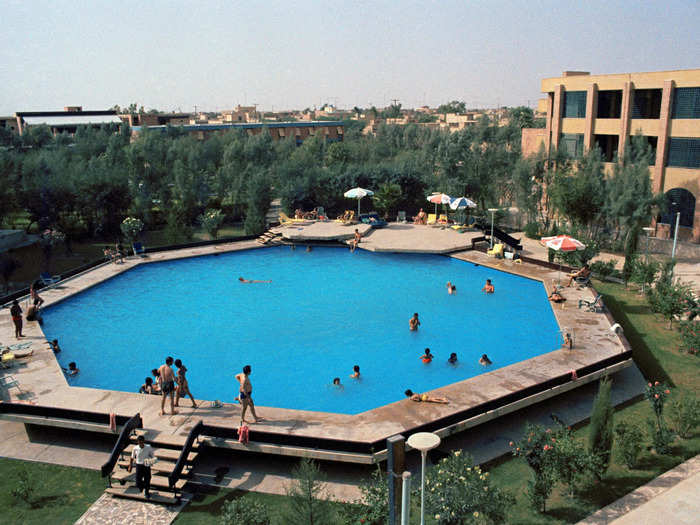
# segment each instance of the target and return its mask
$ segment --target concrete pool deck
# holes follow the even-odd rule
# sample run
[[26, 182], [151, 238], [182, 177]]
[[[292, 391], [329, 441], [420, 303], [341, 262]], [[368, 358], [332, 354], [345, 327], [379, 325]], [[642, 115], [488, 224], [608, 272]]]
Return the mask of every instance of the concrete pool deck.
[[[605, 314], [583, 311], [576, 307], [579, 299], [593, 300], [592, 289], [568, 288], [564, 293], [568, 301], [562, 305], [552, 305], [559, 327], [574, 333], [574, 350], [557, 349], [556, 334], [552, 334], [552, 352], [431, 391], [450, 400], [450, 405], [419, 403], [403, 400], [353, 416], [338, 414], [259, 407], [257, 412], [267, 420], [252, 427], [252, 432], [263, 431], [281, 435], [331, 439], [354, 443], [376, 442], [395, 434], [405, 433], [439, 419], [455, 415], [488, 401], [514, 393], [620, 354], [626, 350], [623, 339], [610, 331], [611, 321]], [[186, 401], [175, 416], [159, 416], [160, 398], [140, 394], [70, 386], [48, 346], [38, 323], [25, 323], [25, 341], [32, 341], [35, 355], [19, 362], [13, 369], [0, 372], [14, 376], [23, 393], [12, 387], [0, 392], [5, 400], [19, 400], [46, 406], [125, 415], [141, 414], [150, 438], [160, 443], [181, 445], [194, 424], [201, 420], [207, 424], [231, 428], [239, 425], [240, 406], [226, 403], [223, 408], [213, 408], [206, 402], [193, 410]], [[106, 264], [40, 292], [47, 306], [106, 280], [137, 265], [161, 261], [261, 247], [254, 240], [220, 245], [155, 253], [146, 258], [130, 258], [123, 264]], [[410, 229], [389, 229], [372, 231], [374, 249], [390, 251], [398, 245], [394, 234], [411, 235], [404, 244], [424, 253], [441, 245], [443, 250], [451, 250], [451, 246], [436, 239], [449, 235], [461, 240], [469, 237], [450, 230], [409, 225]], [[530, 264], [515, 264], [511, 261], [493, 259], [480, 252], [466, 251], [451, 255], [466, 261], [542, 281], [549, 292], [558, 271]], [[15, 342], [12, 322], [7, 314], [0, 317], [0, 340], [7, 345]], [[494, 344], [513, 344], [506, 334], [494, 334]], [[239, 369], [231, 364], [232, 388], [235, 388], [233, 376]], [[507, 293], [495, 280], [496, 294]], [[389, 232], [386, 244], [381, 243], [382, 232]], [[363, 242], [359, 247], [368, 249], [372, 244]], [[205, 372], [193, 369], [194, 374]]]

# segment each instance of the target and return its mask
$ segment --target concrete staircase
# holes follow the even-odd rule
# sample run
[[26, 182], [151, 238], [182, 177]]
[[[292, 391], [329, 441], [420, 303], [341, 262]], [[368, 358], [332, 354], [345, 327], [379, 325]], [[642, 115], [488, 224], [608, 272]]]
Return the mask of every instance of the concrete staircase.
[[164, 446], [160, 446], [156, 443], [149, 443], [154, 449], [154, 454], [157, 460], [151, 467], [150, 499], [146, 499], [145, 495], [135, 486], [135, 468], [131, 473], [127, 471], [131, 454], [136, 444], [136, 440], [139, 434], [146, 434], [141, 430], [131, 436], [129, 445], [122, 451], [120, 459], [111, 475], [111, 480], [119, 482], [119, 486], [108, 487], [105, 492], [115, 497], [124, 498], [167, 505], [175, 505], [188, 498], [183, 492], [184, 487], [190, 482], [189, 478], [192, 472], [193, 465], [197, 458], [199, 451], [199, 445], [194, 445], [186, 460], [185, 467], [182, 472], [183, 478], [177, 480], [172, 488], [169, 484], [169, 476], [174, 471], [177, 461], [181, 454], [181, 450]]

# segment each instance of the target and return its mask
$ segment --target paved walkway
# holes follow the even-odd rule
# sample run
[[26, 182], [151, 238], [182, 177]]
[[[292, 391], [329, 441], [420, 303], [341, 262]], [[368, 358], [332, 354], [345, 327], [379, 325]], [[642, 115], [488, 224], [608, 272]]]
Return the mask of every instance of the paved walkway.
[[76, 521], [75, 525], [112, 525], [116, 524], [143, 525], [168, 525], [174, 520], [185, 505], [184, 501], [178, 506], [169, 506], [154, 504], [119, 498], [114, 498], [108, 494], [104, 494]]
[[578, 525], [681, 525], [700, 524], [700, 454], [640, 487], [581, 521]]

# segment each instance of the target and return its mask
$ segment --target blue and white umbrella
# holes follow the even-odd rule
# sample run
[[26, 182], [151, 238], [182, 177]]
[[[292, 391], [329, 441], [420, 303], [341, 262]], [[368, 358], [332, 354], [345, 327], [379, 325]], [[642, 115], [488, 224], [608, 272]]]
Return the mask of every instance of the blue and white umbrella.
[[466, 197], [458, 197], [451, 200], [450, 205], [450, 209], [456, 210], [466, 208], [473, 208], [478, 207], [476, 203], [470, 199]]
[[371, 196], [375, 193], [373, 191], [365, 189], [358, 187], [349, 190], [344, 193], [345, 198], [350, 198], [357, 199], [358, 203], [358, 217], [360, 213], [360, 201], [363, 197], [367, 196]]

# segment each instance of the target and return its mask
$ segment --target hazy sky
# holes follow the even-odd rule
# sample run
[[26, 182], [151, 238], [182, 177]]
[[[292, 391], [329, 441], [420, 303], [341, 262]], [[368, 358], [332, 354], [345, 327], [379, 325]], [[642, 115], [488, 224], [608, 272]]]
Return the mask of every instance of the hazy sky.
[[568, 69], [587, 70], [594, 74], [700, 68], [700, 1], [672, 1], [488, 1], [284, 1], [168, 1], [152, 0], [16, 1], [0, 0], [0, 116], [20, 111], [59, 110], [66, 105], [81, 105], [86, 109], [102, 109], [134, 102], [151, 109], [192, 111], [194, 107], [212, 111], [255, 103], [266, 110], [310, 107], [327, 101], [345, 107], [385, 106], [396, 98], [406, 107], [438, 104], [452, 99], [464, 100], [469, 107], [533, 105], [540, 96], [540, 80]]

